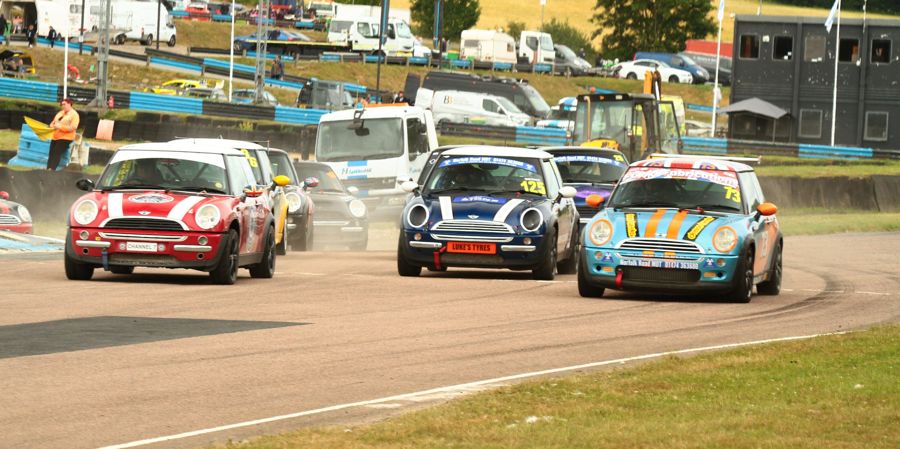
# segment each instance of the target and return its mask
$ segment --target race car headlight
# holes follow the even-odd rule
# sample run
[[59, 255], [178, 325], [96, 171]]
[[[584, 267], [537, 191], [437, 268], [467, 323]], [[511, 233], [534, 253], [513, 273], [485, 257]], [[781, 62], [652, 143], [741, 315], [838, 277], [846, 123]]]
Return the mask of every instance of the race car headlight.
[[199, 208], [195, 214], [195, 221], [198, 226], [203, 229], [210, 229], [217, 225], [221, 217], [219, 209], [215, 205], [208, 204]]
[[602, 246], [610, 241], [613, 233], [613, 229], [611, 223], [607, 220], [602, 219], [595, 222], [590, 228], [589, 237], [592, 243], [598, 246]]
[[293, 213], [298, 211], [302, 205], [302, 199], [298, 193], [294, 192], [290, 192], [285, 195], [288, 203], [288, 209], [289, 213]]
[[543, 222], [543, 214], [537, 209], [531, 208], [524, 211], [519, 219], [524, 230], [531, 232], [535, 232], [540, 228]]
[[429, 217], [429, 211], [423, 204], [417, 204], [412, 206], [407, 213], [407, 221], [410, 226], [414, 228], [421, 228], [426, 224]]
[[348, 207], [350, 212], [353, 217], [358, 218], [362, 218], [366, 215], [367, 211], [366, 205], [362, 201], [357, 199], [353, 199], [348, 203]]
[[99, 209], [96, 203], [91, 200], [83, 200], [75, 206], [73, 213], [73, 217], [78, 224], [83, 225], [87, 225], [94, 221], [98, 215]]
[[17, 212], [22, 222], [32, 222], [32, 218], [29, 212], [25, 206], [19, 205], [17, 208]]
[[725, 253], [730, 252], [737, 245], [737, 234], [731, 227], [723, 226], [716, 230], [713, 236], [712, 242], [715, 249], [720, 252]]

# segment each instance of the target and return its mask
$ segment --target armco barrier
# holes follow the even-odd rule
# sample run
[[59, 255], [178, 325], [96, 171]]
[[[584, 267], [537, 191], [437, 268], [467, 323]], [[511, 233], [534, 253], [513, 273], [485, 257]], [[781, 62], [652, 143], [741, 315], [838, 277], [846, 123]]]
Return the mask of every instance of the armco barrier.
[[202, 72], [202, 65], [168, 59], [152, 56], [149, 59], [150, 63], [163, 66], [198, 72]]
[[[211, 58], [202, 58], [202, 64], [207, 67], [212, 67], [216, 68], [229, 69], [230, 67], [229, 62], [215, 59]], [[234, 66], [234, 72], [244, 72], [255, 73], [256, 71], [256, 67], [244, 64], [239, 64], [235, 63]]]
[[728, 153], [728, 141], [725, 139], [689, 137], [687, 136], [682, 138], [684, 153], [698, 153], [723, 155]]
[[567, 131], [564, 129], [528, 127], [521, 126], [515, 128], [515, 141], [521, 144], [544, 145], [565, 145], [567, 142]]
[[288, 88], [292, 89], [301, 90], [304, 86], [304, 84], [270, 78], [265, 78], [264, 83], [268, 85], [284, 88]]
[[798, 149], [799, 157], [804, 158], [871, 158], [873, 155], [873, 150], [869, 148], [834, 147], [822, 145], [799, 144]]
[[146, 93], [132, 92], [130, 97], [130, 109], [140, 111], [151, 111], [199, 115], [203, 113], [203, 99], [195, 98], [161, 95]]
[[57, 84], [8, 78], [0, 78], [0, 97], [42, 101], [54, 103], [58, 100], [57, 94], [58, 90]]
[[[38, 138], [34, 133], [30, 127], [27, 125], [22, 125], [21, 130], [18, 151], [17, 155], [9, 161], [9, 166], [14, 167], [28, 168], [37, 169], [46, 168], [49, 154], [50, 140], [45, 141]], [[57, 169], [67, 166], [69, 162], [69, 151], [67, 150], [64, 154]]]
[[278, 122], [288, 123], [304, 125], [311, 125], [318, 124], [320, 117], [329, 111], [313, 109], [288, 108], [279, 106], [275, 106], [275, 121]]

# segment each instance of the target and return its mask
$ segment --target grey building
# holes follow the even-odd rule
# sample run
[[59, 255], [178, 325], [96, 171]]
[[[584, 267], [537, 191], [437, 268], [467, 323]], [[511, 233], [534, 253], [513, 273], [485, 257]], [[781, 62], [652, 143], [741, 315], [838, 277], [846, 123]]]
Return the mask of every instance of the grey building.
[[736, 139], [765, 140], [829, 145], [831, 133], [835, 56], [838, 60], [838, 97], [835, 145], [889, 149], [900, 149], [900, 20], [875, 20], [841, 19], [840, 45], [836, 45], [836, 23], [828, 34], [824, 25], [824, 17], [737, 16], [735, 24], [731, 104], [757, 97], [788, 112], [776, 120], [770, 115], [754, 113], [750, 110], [729, 113], [729, 136]]

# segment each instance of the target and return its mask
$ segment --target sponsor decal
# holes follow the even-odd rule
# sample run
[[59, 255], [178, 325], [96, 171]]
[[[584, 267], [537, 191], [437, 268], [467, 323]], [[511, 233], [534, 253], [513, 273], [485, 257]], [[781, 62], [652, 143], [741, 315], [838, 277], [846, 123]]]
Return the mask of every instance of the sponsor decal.
[[504, 204], [509, 200], [506, 198], [502, 198], [487, 196], [470, 196], [454, 197], [452, 201], [455, 203], [465, 203], [482, 202], [492, 204]]
[[716, 220], [716, 217], [706, 216], [708, 217], [704, 217], [697, 222], [690, 228], [688, 230], [683, 237], [684, 240], [695, 241], [702, 231], [707, 228], [709, 224]]
[[713, 183], [733, 188], [737, 190], [739, 186], [736, 173], [725, 171], [702, 170], [694, 169], [673, 169], [662, 167], [643, 166], [641, 167], [634, 167], [626, 172], [620, 181], [623, 184], [636, 181], [655, 179], [683, 179], [701, 181]]
[[526, 170], [537, 174], [537, 170], [534, 165], [518, 160], [495, 157], [487, 156], [468, 156], [466, 157], [459, 157], [445, 160], [440, 163], [438, 167], [445, 167], [458, 165], [477, 164], [491, 164], [502, 165]]
[[703, 264], [704, 268], [706, 268], [710, 269], [715, 268], [715, 263], [714, 259], [710, 258], [706, 258]]
[[604, 253], [603, 257], [601, 258], [601, 262], [610, 263], [614, 262], [613, 261], [613, 259], [611, 253]]
[[140, 203], [159, 204], [168, 203], [174, 201], [174, 197], [162, 194], [152, 193], [150, 194], [145, 194], [133, 196], [129, 198], [129, 202]]
[[[558, 156], [554, 158], [557, 163], [570, 162], [582, 162], [597, 163], [622, 167], [626, 166], [624, 163], [619, 161], [592, 155], [565, 155], [561, 156]], [[614, 155], [620, 158], [622, 156]]]
[[622, 259], [619, 265], [628, 266], [656, 268], [679, 269], [690, 269], [695, 270], [699, 269], [699, 264], [696, 262], [689, 262], [669, 260], [643, 259]]
[[367, 166], [347, 166], [340, 169], [340, 177], [344, 178], [353, 176], [354, 177], [368, 177], [372, 170], [372, 168]]
[[626, 213], [625, 215], [626, 233], [628, 238], [633, 238], [638, 236], [638, 231], [637, 214], [633, 213]]

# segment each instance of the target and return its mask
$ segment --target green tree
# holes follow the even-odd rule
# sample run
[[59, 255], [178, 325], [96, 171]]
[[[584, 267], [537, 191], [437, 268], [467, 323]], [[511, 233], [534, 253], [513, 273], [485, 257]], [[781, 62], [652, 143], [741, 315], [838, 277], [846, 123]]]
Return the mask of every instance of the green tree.
[[608, 59], [616, 58], [625, 59], [631, 58], [636, 51], [676, 52], [684, 49], [686, 40], [691, 39], [701, 39], [717, 30], [712, 14], [713, 6], [709, 0], [597, 0], [592, 21], [599, 27], [591, 37], [603, 36], [601, 53]]
[[[471, 28], [478, 22], [481, 12], [480, 0], [443, 0], [443, 35], [448, 39], [458, 39], [462, 31]], [[422, 36], [433, 36], [434, 14], [434, 0], [412, 0], [410, 7], [412, 20], [413, 20], [416, 33]]]
[[518, 39], [522, 31], [527, 29], [526, 24], [520, 21], [509, 21], [505, 30], [504, 31], [518, 41]]
[[583, 49], [586, 53], [585, 58], [588, 62], [594, 61], [596, 53], [591, 44], [590, 39], [568, 23], [568, 21], [564, 22], [560, 21], [553, 17], [550, 21], [543, 26], [542, 31], [551, 34], [554, 44], [561, 44], [568, 47], [577, 54]]

